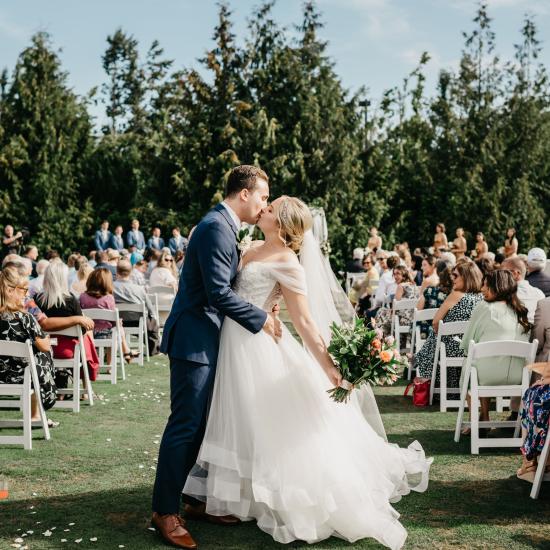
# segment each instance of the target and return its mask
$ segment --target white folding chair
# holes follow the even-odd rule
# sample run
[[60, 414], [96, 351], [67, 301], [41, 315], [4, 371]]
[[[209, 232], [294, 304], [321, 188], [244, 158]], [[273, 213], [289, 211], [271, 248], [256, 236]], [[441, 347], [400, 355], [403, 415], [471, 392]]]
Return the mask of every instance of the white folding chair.
[[[0, 444], [9, 444], [22, 445], [27, 450], [32, 450], [32, 425], [41, 426], [46, 440], [51, 439], [46, 415], [40, 395], [39, 382], [34, 355], [31, 343], [28, 339], [26, 342], [0, 341], [0, 356], [10, 356], [25, 360], [28, 364], [24, 371], [24, 379], [22, 384], [0, 384], [0, 397], [16, 397], [16, 400], [0, 400], [0, 408], [16, 408], [22, 410], [23, 419], [0, 420], [0, 428], [23, 428], [23, 435], [0, 435]], [[40, 420], [33, 423], [31, 419], [31, 397], [35, 393], [40, 413]]]
[[[120, 325], [118, 310], [109, 310], [98, 308], [82, 309], [86, 316], [95, 321], [108, 321], [112, 323], [111, 337], [107, 339], [102, 339], [94, 338], [94, 343], [98, 352], [99, 360], [99, 373], [96, 380], [110, 380], [112, 384], [116, 384], [118, 377], [117, 367], [119, 355], [121, 360], [120, 362], [121, 376], [122, 380], [126, 380], [124, 358], [122, 354], [122, 341], [119, 333]], [[105, 357], [105, 352], [110, 349], [110, 365], [104, 365]], [[109, 369], [110, 373], [101, 372]]]
[[[550, 474], [545, 475], [545, 471], [548, 458], [550, 451], [550, 437], [547, 436], [543, 449], [538, 458], [538, 464], [530, 495], [531, 499], [537, 499], [541, 488], [542, 481], [550, 481]], [[549, 425], [547, 430], [550, 430], [550, 420]]]
[[[437, 311], [437, 308], [421, 310], [415, 308], [413, 318], [412, 327], [411, 344], [410, 349], [412, 354], [415, 354], [419, 352], [424, 342], [421, 337], [421, 330], [418, 323], [425, 321], [432, 321]], [[413, 371], [412, 364], [408, 367], [408, 380], [411, 380]]]
[[356, 282], [363, 282], [366, 276], [366, 273], [362, 272], [346, 272], [345, 291], [349, 298], [351, 290]]
[[155, 318], [156, 320], [158, 324], [159, 322], [159, 303], [158, 296], [157, 294], [153, 294], [147, 293], [147, 296], [150, 300], [153, 307], [153, 309], [155, 313]]
[[[446, 346], [442, 339], [445, 336], [452, 336], [457, 337], [464, 334], [468, 321], [462, 321], [448, 322], [440, 321], [438, 328], [435, 353], [434, 357], [430, 387], [430, 404], [433, 404], [433, 397], [435, 393], [440, 393], [440, 412], [446, 412], [447, 408], [459, 408], [459, 400], [453, 400], [448, 398], [449, 394], [460, 394], [460, 388], [447, 388], [447, 368], [461, 368], [465, 359], [464, 356], [454, 357], [448, 357]], [[440, 383], [439, 388], [435, 388], [438, 365], [440, 374]]]
[[[59, 336], [67, 336], [79, 340], [75, 346], [73, 357], [66, 359], [53, 358], [54, 366], [57, 369], [70, 370], [72, 375], [72, 387], [66, 388], [58, 388], [58, 394], [73, 396], [71, 400], [66, 399], [57, 401], [53, 408], [70, 409], [74, 412], [80, 412], [80, 398], [82, 393], [87, 395], [86, 400], [89, 406], [93, 406], [93, 390], [89, 376], [86, 353], [84, 343], [84, 339], [80, 325], [77, 325], [63, 330], [58, 330], [50, 332], [52, 338]], [[81, 367], [83, 373], [82, 388], [81, 385]], [[55, 346], [52, 341], [53, 348]]]
[[394, 300], [392, 308], [392, 330], [397, 350], [401, 353], [410, 350], [406, 347], [401, 349], [401, 335], [406, 334], [408, 335], [411, 330], [412, 322], [402, 325], [398, 313], [400, 311], [413, 311], [417, 303], [418, 299], [404, 299], [400, 300]]
[[149, 353], [146, 323], [147, 315], [146, 304], [144, 303], [137, 304], [129, 303], [117, 303], [116, 308], [120, 317], [121, 317], [120, 312], [131, 312], [140, 314], [138, 325], [137, 327], [133, 327], [125, 326], [123, 320], [123, 328], [128, 346], [131, 348], [134, 344], [133, 337], [137, 339], [136, 343], [139, 355], [138, 358], [138, 362], [140, 366], [144, 366], [144, 354], [147, 353], [147, 359], [149, 359]]
[[[470, 341], [468, 355], [464, 366], [465, 370], [460, 397], [460, 402], [455, 431], [455, 443], [460, 440], [461, 431], [463, 427], [469, 426], [471, 430], [471, 454], [479, 454], [480, 447], [519, 447], [522, 443], [522, 439], [519, 435], [521, 410], [516, 421], [479, 421], [479, 415], [480, 397], [501, 397], [522, 396], [529, 386], [531, 371], [524, 366], [521, 383], [504, 385], [484, 386], [479, 385], [477, 371], [471, 364], [476, 360], [491, 357], [514, 357], [524, 359], [526, 365], [534, 362], [538, 344], [536, 339], [532, 343], [516, 341], [505, 340], [477, 343]], [[479, 429], [488, 427], [515, 428], [513, 437], [505, 438], [479, 438]], [[470, 410], [471, 422], [463, 422], [464, 411], [467, 393], [469, 385], [471, 402]]]
[[163, 328], [166, 320], [171, 310], [176, 293], [175, 289], [169, 286], [151, 286], [147, 288], [147, 293], [157, 295], [158, 312], [159, 314], [158, 319], [159, 329]]

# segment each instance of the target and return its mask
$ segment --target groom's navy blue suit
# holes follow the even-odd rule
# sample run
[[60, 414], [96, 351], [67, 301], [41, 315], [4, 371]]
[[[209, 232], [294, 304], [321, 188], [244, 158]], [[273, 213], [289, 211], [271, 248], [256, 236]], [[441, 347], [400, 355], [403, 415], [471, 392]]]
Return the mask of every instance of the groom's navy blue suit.
[[153, 496], [153, 511], [162, 514], [179, 513], [182, 491], [189, 472], [196, 461], [206, 426], [208, 403], [212, 393], [218, 353], [220, 331], [224, 316], [228, 316], [253, 333], [260, 332], [268, 315], [264, 311], [244, 301], [232, 291], [231, 285], [237, 273], [239, 258], [236, 240], [237, 228], [226, 208], [220, 204], [208, 213], [197, 226], [189, 243], [177, 294], [164, 328], [161, 351], [168, 354], [170, 359], [171, 403], [171, 413], [161, 443]]

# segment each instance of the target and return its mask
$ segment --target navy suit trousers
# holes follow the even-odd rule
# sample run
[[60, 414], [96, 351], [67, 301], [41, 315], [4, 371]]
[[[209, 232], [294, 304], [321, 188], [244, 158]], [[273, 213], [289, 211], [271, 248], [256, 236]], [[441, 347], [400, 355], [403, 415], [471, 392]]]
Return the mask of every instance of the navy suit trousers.
[[[171, 413], [161, 441], [154, 488], [152, 510], [160, 514], [179, 514], [183, 488], [189, 473], [196, 461], [205, 432], [209, 403], [212, 394], [216, 369], [215, 365], [206, 365], [179, 359], [170, 358], [171, 401]], [[196, 500], [185, 496], [186, 503], [197, 504]]]

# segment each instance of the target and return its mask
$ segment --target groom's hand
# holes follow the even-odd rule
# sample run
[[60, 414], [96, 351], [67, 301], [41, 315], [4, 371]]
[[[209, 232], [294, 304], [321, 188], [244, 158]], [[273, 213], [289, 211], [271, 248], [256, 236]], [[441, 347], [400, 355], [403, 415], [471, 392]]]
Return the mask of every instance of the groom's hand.
[[282, 334], [281, 322], [273, 312], [268, 313], [266, 320], [262, 329], [273, 338], [277, 344]]

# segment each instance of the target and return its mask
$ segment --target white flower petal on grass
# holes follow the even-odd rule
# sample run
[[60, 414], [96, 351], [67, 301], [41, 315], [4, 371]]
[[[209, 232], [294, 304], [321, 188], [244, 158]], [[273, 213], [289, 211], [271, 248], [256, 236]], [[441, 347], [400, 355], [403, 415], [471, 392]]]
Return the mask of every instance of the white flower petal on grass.
[[14, 548], [19, 548], [17, 549], [21, 548], [21, 544], [17, 543], [12, 543], [14, 544], [9, 545]]
[[144, 467], [143, 463], [142, 465], [141, 463], [138, 467], [139, 469], [143, 469]]
[[50, 537], [52, 534], [53, 533], [49, 530], [47, 530], [43, 533], [43, 536], [48, 537]]
[[33, 491], [32, 496], [38, 496], [36, 492], [34, 492]]
[[28, 530], [26, 533], [30, 535], [31, 535], [35, 532], [32, 530]]
[[59, 541], [63, 543], [67, 542], [67, 539], [64, 538]]
[[107, 442], [111, 442], [113, 440], [111, 438], [107, 438], [106, 440]]
[[148, 527], [148, 530], [155, 532], [156, 532], [156, 529], [153, 527]]
[[68, 532], [71, 530], [69, 529], [64, 529], [64, 532]]
[[96, 542], [98, 540], [97, 537], [93, 537], [89, 539], [91, 542]]
[[71, 526], [74, 526], [75, 524], [76, 523], [72, 522], [67, 525]]
[[78, 544], [78, 543], [82, 542], [83, 539], [81, 538], [77, 539], [74, 541], [74, 542]]
[[16, 538], [15, 540], [14, 538], [14, 543], [24, 543], [24, 539], [20, 538]]

